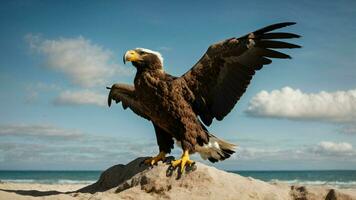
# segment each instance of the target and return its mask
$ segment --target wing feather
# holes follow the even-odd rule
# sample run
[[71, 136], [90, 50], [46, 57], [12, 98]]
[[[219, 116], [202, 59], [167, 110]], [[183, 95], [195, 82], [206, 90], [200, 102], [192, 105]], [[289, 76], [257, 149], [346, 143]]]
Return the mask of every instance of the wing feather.
[[266, 33], [264, 34], [259, 38], [264, 39], [287, 39], [296, 38], [300, 38], [301, 36], [296, 34], [290, 33], [278, 32], [275, 32], [271, 33]]
[[148, 120], [150, 120], [150, 119], [147, 115], [147, 110], [141, 105], [139, 101], [136, 100], [135, 90], [134, 86], [125, 84], [114, 84], [111, 88], [107, 87], [107, 89], [110, 89], [110, 92], [108, 96], [108, 105], [110, 108], [111, 104], [112, 100], [113, 100], [117, 103], [121, 102], [124, 109], [130, 108], [133, 112], [142, 117]]
[[246, 90], [256, 70], [260, 70], [264, 66], [272, 63], [271, 58], [287, 59], [291, 56], [273, 49], [288, 49], [301, 48], [298, 45], [278, 40], [285, 39], [299, 38], [300, 36], [292, 33], [278, 32], [270, 32], [296, 23], [292, 22], [285, 22], [271, 25], [248, 34], [239, 38], [231, 38], [210, 46], [207, 51], [197, 63], [186, 73], [181, 77], [186, 81], [187, 85], [194, 95], [194, 99], [192, 103], [194, 110], [206, 125], [210, 125], [214, 118], [221, 120], [230, 112]]

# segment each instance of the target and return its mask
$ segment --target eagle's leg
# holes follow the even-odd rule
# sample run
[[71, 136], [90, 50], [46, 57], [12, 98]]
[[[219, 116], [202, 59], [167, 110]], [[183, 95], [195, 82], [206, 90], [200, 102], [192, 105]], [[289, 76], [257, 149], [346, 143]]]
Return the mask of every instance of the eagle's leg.
[[180, 159], [172, 161], [171, 164], [174, 168], [180, 165], [181, 168], [180, 169], [183, 174], [183, 172], [186, 166], [190, 166], [190, 165], [194, 164], [194, 161], [190, 160], [189, 156], [189, 152], [188, 150], [184, 150], [184, 151]]
[[153, 165], [159, 162], [160, 161], [164, 161], [166, 157], [166, 153], [164, 151], [160, 151], [160, 153], [158, 155], [151, 158], [145, 160], [144, 163], [149, 165]]

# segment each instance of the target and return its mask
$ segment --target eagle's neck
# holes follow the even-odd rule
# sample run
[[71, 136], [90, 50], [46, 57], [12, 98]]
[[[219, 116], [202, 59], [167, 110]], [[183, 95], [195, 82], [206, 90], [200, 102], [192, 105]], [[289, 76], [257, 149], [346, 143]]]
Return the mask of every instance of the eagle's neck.
[[149, 69], [139, 70], [138, 68], [134, 81], [136, 89], [137, 88], [143, 88], [147, 86], [149, 86], [153, 87], [158, 84], [159, 81], [164, 80], [165, 74], [164, 70], [158, 69], [153, 70]]
[[163, 67], [161, 63], [158, 61], [152, 61], [148, 62], [132, 62], [132, 64], [136, 67], [137, 71], [137, 72], [152, 71], [158, 70], [163, 71]]

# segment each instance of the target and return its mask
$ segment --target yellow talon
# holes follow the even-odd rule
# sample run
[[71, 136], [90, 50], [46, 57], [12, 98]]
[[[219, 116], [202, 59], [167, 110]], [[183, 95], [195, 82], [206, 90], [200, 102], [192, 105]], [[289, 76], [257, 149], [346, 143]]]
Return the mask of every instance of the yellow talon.
[[153, 165], [159, 162], [159, 161], [163, 161], [165, 159], [166, 153], [162, 151], [156, 156], [148, 159], [147, 159], [143, 162], [146, 164]]
[[179, 164], [181, 167], [181, 172], [183, 173], [184, 170], [187, 165], [190, 165], [194, 163], [194, 161], [190, 160], [189, 156], [189, 152], [187, 149], [182, 155], [181, 159], [175, 160], [171, 162], [171, 166], [175, 167], [174, 168], [178, 166]]

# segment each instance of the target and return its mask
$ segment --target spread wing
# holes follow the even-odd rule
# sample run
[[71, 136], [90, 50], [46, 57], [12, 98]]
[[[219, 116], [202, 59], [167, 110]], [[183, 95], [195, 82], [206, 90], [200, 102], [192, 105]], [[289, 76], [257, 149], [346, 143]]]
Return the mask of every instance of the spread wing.
[[221, 120], [229, 113], [240, 98], [244, 93], [256, 71], [261, 69], [264, 65], [268, 65], [272, 62], [271, 58], [278, 58], [282, 59], [291, 58], [290, 56], [272, 49], [297, 48], [301, 46], [277, 40], [282, 39], [299, 38], [300, 36], [295, 34], [282, 32], [270, 32], [296, 23], [290, 22], [285, 22], [271, 25], [248, 34], [239, 38], [231, 38], [215, 44], [211, 45], [199, 61], [195, 64], [191, 70], [184, 74], [181, 78], [185, 79], [187, 85], [194, 95], [194, 102], [193, 107], [195, 111], [206, 125], [211, 125], [213, 118]]
[[146, 109], [141, 105], [139, 101], [137, 101], [135, 93], [135, 89], [134, 86], [125, 84], [115, 84], [110, 88], [109, 87], [106, 89], [110, 89], [110, 94], [109, 92], [108, 99], [108, 105], [110, 108], [111, 104], [112, 100], [113, 100], [117, 103], [121, 102], [124, 109], [130, 108], [133, 112], [142, 117], [146, 119], [150, 120], [148, 116], [144, 113], [147, 113]]

